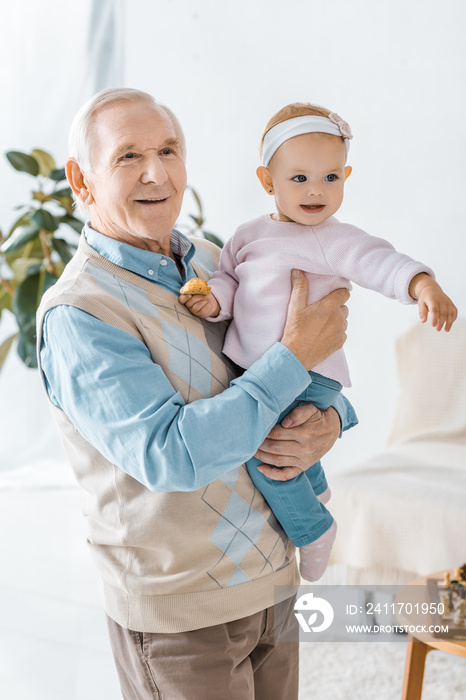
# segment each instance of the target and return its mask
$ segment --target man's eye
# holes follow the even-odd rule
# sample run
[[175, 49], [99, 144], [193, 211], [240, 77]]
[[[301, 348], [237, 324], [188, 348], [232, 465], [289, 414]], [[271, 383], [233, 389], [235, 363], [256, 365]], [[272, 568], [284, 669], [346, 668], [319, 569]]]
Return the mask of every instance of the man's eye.
[[294, 177], [293, 180], [297, 182], [304, 182], [307, 180], [306, 176], [305, 176], [301, 174]]
[[332, 182], [338, 179], [338, 176], [335, 174], [330, 174], [325, 177], [325, 181]]
[[173, 153], [174, 152], [173, 149], [169, 148], [166, 148], [162, 150], [162, 154], [165, 155], [169, 155]]
[[128, 153], [123, 156], [124, 159], [131, 159], [135, 158], [135, 154], [133, 153]]

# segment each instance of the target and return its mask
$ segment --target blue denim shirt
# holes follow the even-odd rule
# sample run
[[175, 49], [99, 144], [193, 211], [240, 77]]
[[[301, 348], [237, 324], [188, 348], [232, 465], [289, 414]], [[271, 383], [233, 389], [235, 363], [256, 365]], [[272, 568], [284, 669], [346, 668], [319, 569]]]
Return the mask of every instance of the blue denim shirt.
[[[108, 459], [152, 490], [174, 491], [187, 489], [186, 483], [198, 486], [214, 480], [251, 457], [277, 421], [279, 415], [309, 383], [309, 375], [294, 355], [278, 342], [226, 390], [213, 398], [198, 400], [187, 405], [171, 385], [160, 367], [154, 363], [146, 346], [132, 335], [103, 322], [82, 310], [61, 304], [48, 312], [44, 321], [40, 358], [49, 396], [53, 403], [64, 411], [84, 438]], [[172, 232], [171, 247], [181, 261], [182, 275], [173, 259], [114, 240], [86, 226], [84, 232], [88, 244], [104, 257], [176, 294], [184, 283], [196, 275], [190, 263], [195, 251], [194, 245], [179, 232]], [[339, 414], [343, 431], [354, 425], [352, 407], [344, 397], [338, 397], [335, 407]]]

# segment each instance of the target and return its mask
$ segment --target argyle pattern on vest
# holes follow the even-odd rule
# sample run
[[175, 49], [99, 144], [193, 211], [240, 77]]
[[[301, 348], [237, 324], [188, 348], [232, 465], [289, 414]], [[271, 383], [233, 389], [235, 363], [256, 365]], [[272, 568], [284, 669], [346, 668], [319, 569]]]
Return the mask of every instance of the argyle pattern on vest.
[[[292, 566], [283, 583], [294, 583], [294, 549], [262, 496], [255, 488], [243, 464], [202, 489], [188, 493], [153, 493], [110, 463], [78, 434], [63, 411], [52, 406], [68, 456], [78, 479], [92, 495], [87, 501], [90, 544], [102, 575], [112, 592], [112, 600], [107, 605], [107, 612], [121, 624], [144, 630], [141, 613], [131, 613], [132, 599], [154, 596], [161, 602], [164, 598], [229, 589], [254, 582]], [[211, 323], [194, 317], [178, 300], [177, 296], [150, 281], [112, 263], [92, 249], [82, 237], [78, 251], [60, 279], [46, 294], [38, 313], [38, 342], [40, 346], [43, 319], [48, 310], [59, 304], [72, 305], [136, 337], [146, 345], [154, 362], [160, 365], [175, 390], [179, 392], [186, 403], [212, 397], [227, 389], [238, 370], [222, 353], [226, 323]], [[196, 254], [191, 262], [197, 276], [208, 280], [218, 264], [218, 248], [205, 241], [195, 238]], [[122, 510], [102, 505], [116, 478], [127, 516], [123, 526], [120, 521]], [[126, 532], [124, 547], [117, 542], [122, 526]], [[198, 558], [193, 571], [192, 554], [194, 547]], [[150, 533], [157, 533], [157, 542], [152, 544]], [[147, 623], [145, 629], [156, 629], [155, 623]], [[128, 563], [128, 547], [132, 558]]]

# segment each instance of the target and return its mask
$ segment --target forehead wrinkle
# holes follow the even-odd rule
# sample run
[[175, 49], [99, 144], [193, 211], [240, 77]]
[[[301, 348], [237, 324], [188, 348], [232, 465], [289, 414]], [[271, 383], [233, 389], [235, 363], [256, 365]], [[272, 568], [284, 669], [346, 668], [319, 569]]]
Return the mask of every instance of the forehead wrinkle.
[[[158, 118], [156, 125], [152, 124], [151, 128], [147, 128], [147, 120], [143, 121], [137, 113], [134, 118], [128, 119], [127, 110], [123, 109], [124, 104], [114, 103], [103, 107], [93, 118], [89, 132], [90, 141], [98, 144], [113, 158], [127, 147], [132, 148], [141, 148], [145, 141], [150, 142], [151, 138], [164, 139], [162, 144], [155, 148], [159, 148], [180, 141], [175, 131], [172, 121], [162, 109], [149, 107], [150, 111]], [[136, 103], [130, 103], [129, 110], [134, 112], [134, 108], [140, 106]], [[143, 109], [145, 105], [141, 105], [141, 115], [148, 112]], [[117, 145], [109, 149], [109, 141]]]

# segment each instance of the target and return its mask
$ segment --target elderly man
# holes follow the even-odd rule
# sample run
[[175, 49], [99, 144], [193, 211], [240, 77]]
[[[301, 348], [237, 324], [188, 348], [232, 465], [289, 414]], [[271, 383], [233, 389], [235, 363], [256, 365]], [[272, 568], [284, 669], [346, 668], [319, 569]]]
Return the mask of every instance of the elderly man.
[[323, 413], [308, 406], [296, 408], [285, 427], [272, 428], [281, 412], [309, 382], [307, 370], [344, 344], [348, 291], [340, 290], [308, 308], [304, 275], [294, 273], [293, 290], [284, 337], [243, 375], [221, 352], [225, 326], [197, 319], [178, 301], [179, 289], [192, 276], [208, 279], [217, 264], [219, 250], [206, 240], [189, 240], [173, 228], [179, 213], [186, 184], [184, 137], [175, 115], [144, 92], [121, 89], [102, 91], [82, 107], [72, 126], [67, 176], [77, 199], [90, 213], [77, 252], [56, 285], [45, 295], [38, 313], [38, 344], [41, 373], [69, 460], [84, 491], [84, 511], [89, 530], [89, 544], [100, 573], [112, 645], [124, 699], [208, 700], [297, 697], [297, 644], [273, 641], [274, 586], [298, 584], [294, 550], [261, 495], [255, 489], [242, 462], [254, 454], [272, 465], [267, 474], [283, 481], [317, 461], [348, 424], [345, 401]]

